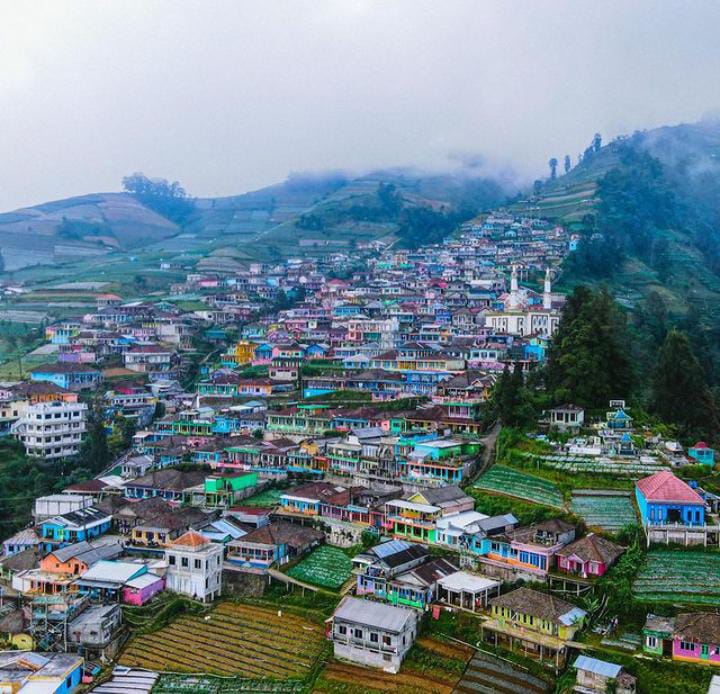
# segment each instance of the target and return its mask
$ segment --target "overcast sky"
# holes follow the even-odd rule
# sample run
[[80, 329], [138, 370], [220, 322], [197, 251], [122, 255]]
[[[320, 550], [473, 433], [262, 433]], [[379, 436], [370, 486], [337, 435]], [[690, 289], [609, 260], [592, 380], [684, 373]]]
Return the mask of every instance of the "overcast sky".
[[460, 156], [481, 154], [495, 166], [509, 165], [525, 176], [545, 174], [548, 157], [581, 152], [597, 129], [607, 138], [637, 129], [694, 120], [720, 106], [720, 3], [716, 0], [589, 1], [425, 0], [0, 0], [0, 210], [91, 192], [118, 190], [122, 176], [135, 171], [180, 180], [194, 196], [235, 194], [281, 180], [291, 171], [338, 169], [360, 170], [387, 165], [448, 166]]

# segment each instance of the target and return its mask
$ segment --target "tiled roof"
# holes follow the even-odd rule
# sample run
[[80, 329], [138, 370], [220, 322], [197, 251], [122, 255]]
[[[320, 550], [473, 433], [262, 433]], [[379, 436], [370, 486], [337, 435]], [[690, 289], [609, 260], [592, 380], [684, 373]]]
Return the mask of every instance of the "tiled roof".
[[643, 495], [649, 501], [656, 501], [677, 502], [693, 504], [704, 504], [702, 497], [687, 484], [678, 478], [668, 470], [664, 470], [642, 479], [637, 482], [637, 487]]

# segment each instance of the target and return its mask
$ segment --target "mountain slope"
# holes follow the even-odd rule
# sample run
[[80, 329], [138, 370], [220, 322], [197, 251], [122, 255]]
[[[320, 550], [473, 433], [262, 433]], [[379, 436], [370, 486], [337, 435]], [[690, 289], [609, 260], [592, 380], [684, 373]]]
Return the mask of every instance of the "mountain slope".
[[433, 174], [396, 169], [354, 177], [340, 173], [292, 175], [284, 182], [242, 195], [195, 200], [195, 209], [182, 228], [126, 193], [98, 193], [51, 202], [0, 215], [0, 247], [6, 270], [12, 271], [29, 266], [62, 264], [80, 257], [99, 257], [115, 252], [132, 251], [134, 256], [170, 258], [190, 252], [199, 257], [211, 256], [205, 263], [206, 268], [228, 260], [271, 259], [288, 255], [347, 249], [353, 244], [381, 239], [394, 240], [399, 224], [398, 214], [379, 214], [378, 190], [381, 184], [393, 184], [403, 207], [425, 207], [435, 210], [452, 210], [468, 204], [480, 210], [500, 203], [506, 195], [501, 185], [490, 179], [469, 177], [462, 174]]
[[53, 264], [83, 256], [94, 257], [104, 255], [115, 249], [129, 249], [175, 235], [179, 230], [175, 224], [139, 203], [132, 196], [122, 193], [99, 193], [50, 202], [12, 212], [0, 214], [0, 247], [7, 271], [35, 264]]
[[542, 215], [568, 224], [582, 236], [580, 253], [571, 254], [560, 282], [567, 288], [579, 283], [607, 283], [619, 301], [630, 308], [643, 308], [652, 294], [652, 302], [660, 297], [670, 315], [681, 319], [693, 312], [707, 328], [714, 330], [720, 323], [720, 237], [716, 231], [720, 226], [720, 122], [703, 122], [649, 130], [615, 140], [585, 159], [567, 174], [544, 184], [540, 194], [516, 201], [512, 206], [515, 212]]

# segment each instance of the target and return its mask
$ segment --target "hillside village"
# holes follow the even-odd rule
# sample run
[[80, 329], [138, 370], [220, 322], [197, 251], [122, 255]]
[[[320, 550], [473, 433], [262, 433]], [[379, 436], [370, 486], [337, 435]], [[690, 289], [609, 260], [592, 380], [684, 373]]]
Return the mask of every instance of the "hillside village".
[[[578, 235], [556, 223], [499, 210], [470, 220], [440, 244], [405, 250], [378, 240], [357, 244], [353, 254], [335, 251], [230, 269], [192, 270], [166, 291], [136, 299], [94, 287], [61, 287], [93, 293], [95, 309], [47, 323], [42, 340], [15, 377], [7, 370], [0, 385], [0, 453], [56, 473], [46, 490], [0, 510], [0, 691], [27, 694], [38, 692], [415, 692], [706, 692], [720, 656], [720, 500], [713, 445], [700, 440], [685, 443], [637, 411], [621, 391], [599, 409], [551, 401], [518, 427], [499, 414], [499, 393], [527, 383], [545, 366], [568, 299], [556, 289], [563, 261], [578, 248]], [[2, 288], [10, 296], [26, 290], [10, 280]]]

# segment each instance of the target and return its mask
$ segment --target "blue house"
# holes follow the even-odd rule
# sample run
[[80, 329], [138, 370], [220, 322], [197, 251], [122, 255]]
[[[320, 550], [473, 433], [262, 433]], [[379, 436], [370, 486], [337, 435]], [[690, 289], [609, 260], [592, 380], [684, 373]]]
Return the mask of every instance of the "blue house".
[[84, 662], [84, 658], [76, 654], [17, 651], [0, 652], [0, 691], [51, 694], [73, 694], [81, 686]]
[[714, 449], [709, 447], [704, 441], [699, 441], [692, 447], [688, 449], [688, 455], [699, 463], [713, 467], [715, 460], [715, 453]]
[[96, 367], [90, 365], [68, 362], [59, 362], [54, 364], [44, 364], [33, 368], [30, 375], [32, 381], [41, 382], [49, 382], [68, 390], [80, 390], [96, 388], [102, 379], [101, 371]]
[[642, 520], [644, 525], [662, 525], [701, 526], [705, 524], [705, 503], [702, 497], [686, 483], [678, 478], [667, 469], [640, 480], [636, 484], [636, 497]]
[[47, 550], [61, 546], [83, 541], [87, 541], [100, 536], [110, 529], [113, 517], [94, 507], [88, 507], [61, 515], [52, 517], [44, 521], [41, 526], [40, 535], [45, 542]]

